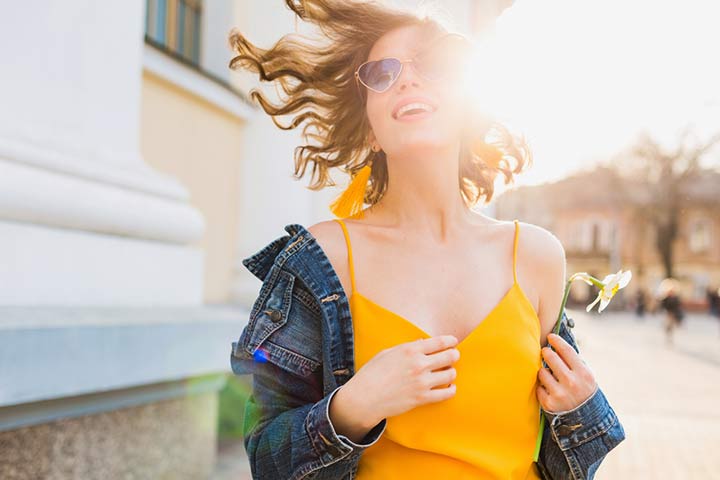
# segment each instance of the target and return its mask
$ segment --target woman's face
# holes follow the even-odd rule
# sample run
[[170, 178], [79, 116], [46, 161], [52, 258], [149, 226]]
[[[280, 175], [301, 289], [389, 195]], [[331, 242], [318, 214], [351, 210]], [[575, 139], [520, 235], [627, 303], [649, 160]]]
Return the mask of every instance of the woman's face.
[[[381, 93], [366, 88], [367, 96], [366, 109], [371, 128], [370, 142], [378, 145], [389, 156], [411, 154], [433, 148], [450, 146], [459, 141], [463, 109], [460, 78], [453, 74], [442, 80], [427, 80], [416, 71], [412, 64], [405, 63], [398, 78], [389, 89]], [[418, 26], [407, 26], [390, 31], [377, 40], [370, 52], [367, 60], [377, 60], [387, 57], [395, 57], [404, 62], [415, 57], [416, 53], [429, 51], [424, 47], [447, 34], [443, 32], [433, 32]], [[404, 112], [400, 108], [409, 103], [420, 103], [430, 105], [431, 111], [416, 112], [412, 110]], [[444, 53], [440, 58], [447, 58]]]

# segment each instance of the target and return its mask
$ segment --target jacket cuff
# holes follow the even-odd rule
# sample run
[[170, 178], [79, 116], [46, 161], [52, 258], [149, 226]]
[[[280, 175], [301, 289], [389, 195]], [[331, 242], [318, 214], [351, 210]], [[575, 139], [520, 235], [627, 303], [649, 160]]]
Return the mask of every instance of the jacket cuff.
[[344, 435], [337, 433], [331, 422], [329, 411], [330, 402], [342, 385], [340, 385], [322, 399], [313, 405], [306, 418], [306, 429], [314, 447], [324, 465], [328, 465], [347, 455], [355, 452], [359, 455], [363, 450], [377, 442], [385, 430], [387, 422], [385, 418], [373, 427], [359, 443], [354, 442]]
[[563, 451], [576, 447], [591, 440], [607, 431], [617, 423], [618, 419], [602, 391], [598, 386], [593, 394], [581, 404], [573, 409], [561, 412], [550, 412], [543, 410], [555, 441]]

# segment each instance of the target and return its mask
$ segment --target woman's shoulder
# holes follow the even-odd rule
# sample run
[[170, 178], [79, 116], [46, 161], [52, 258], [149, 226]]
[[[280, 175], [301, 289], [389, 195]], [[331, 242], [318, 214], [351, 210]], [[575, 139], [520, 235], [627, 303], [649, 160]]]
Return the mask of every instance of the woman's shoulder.
[[335, 232], [340, 230], [340, 225], [335, 219], [331, 219], [318, 222], [308, 226], [307, 229], [317, 240], [320, 237], [327, 237], [329, 233], [331, 238]]
[[554, 265], [565, 260], [565, 251], [562, 243], [555, 233], [541, 226], [531, 223], [518, 221], [519, 228], [518, 245], [518, 256], [522, 255], [526, 261], [530, 261], [538, 265], [542, 268], [550, 264]]
[[[558, 237], [552, 232], [546, 228], [532, 223], [517, 220], [518, 228], [517, 254], [519, 262], [535, 264], [542, 269], [549, 265], [564, 261], [565, 257], [564, 247]], [[498, 228], [497, 233], [502, 230], [502, 237], [507, 239], [508, 235], [512, 239], [515, 232], [515, 220], [498, 220], [480, 215], [477, 221], [477, 226], [481, 228], [488, 227]]]
[[321, 248], [331, 260], [340, 255], [345, 248], [345, 243], [341, 225], [335, 219], [318, 222], [307, 227], [307, 229], [312, 235]]

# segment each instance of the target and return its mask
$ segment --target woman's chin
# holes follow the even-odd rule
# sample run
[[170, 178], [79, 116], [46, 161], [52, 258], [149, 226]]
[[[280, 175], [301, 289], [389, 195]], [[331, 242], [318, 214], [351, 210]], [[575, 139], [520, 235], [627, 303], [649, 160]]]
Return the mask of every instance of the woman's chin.
[[444, 150], [448, 148], [452, 145], [453, 142], [440, 139], [435, 140], [426, 138], [409, 139], [396, 147], [396, 148], [392, 150], [394, 156], [403, 156], [423, 154], [428, 152]]

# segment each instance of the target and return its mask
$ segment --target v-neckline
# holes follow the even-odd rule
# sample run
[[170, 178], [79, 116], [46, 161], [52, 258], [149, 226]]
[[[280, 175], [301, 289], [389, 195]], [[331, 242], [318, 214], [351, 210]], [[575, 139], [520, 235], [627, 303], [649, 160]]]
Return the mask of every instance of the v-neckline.
[[[501, 298], [482, 320], [461, 340], [456, 344], [455, 348], [460, 349], [478, 332], [482, 329], [494, 312], [498, 310], [501, 305], [508, 299], [510, 295], [515, 289], [519, 289], [521, 295], [531, 308], [533, 312], [534, 317], [539, 320], [534, 308], [520, 286], [518, 282], [514, 282], [511, 286]], [[370, 299], [355, 289], [350, 295], [354, 298], [359, 298], [377, 308], [399, 319], [416, 331], [422, 334], [427, 338], [434, 336], [429, 334], [423, 329], [403, 316], [385, 307]]]

